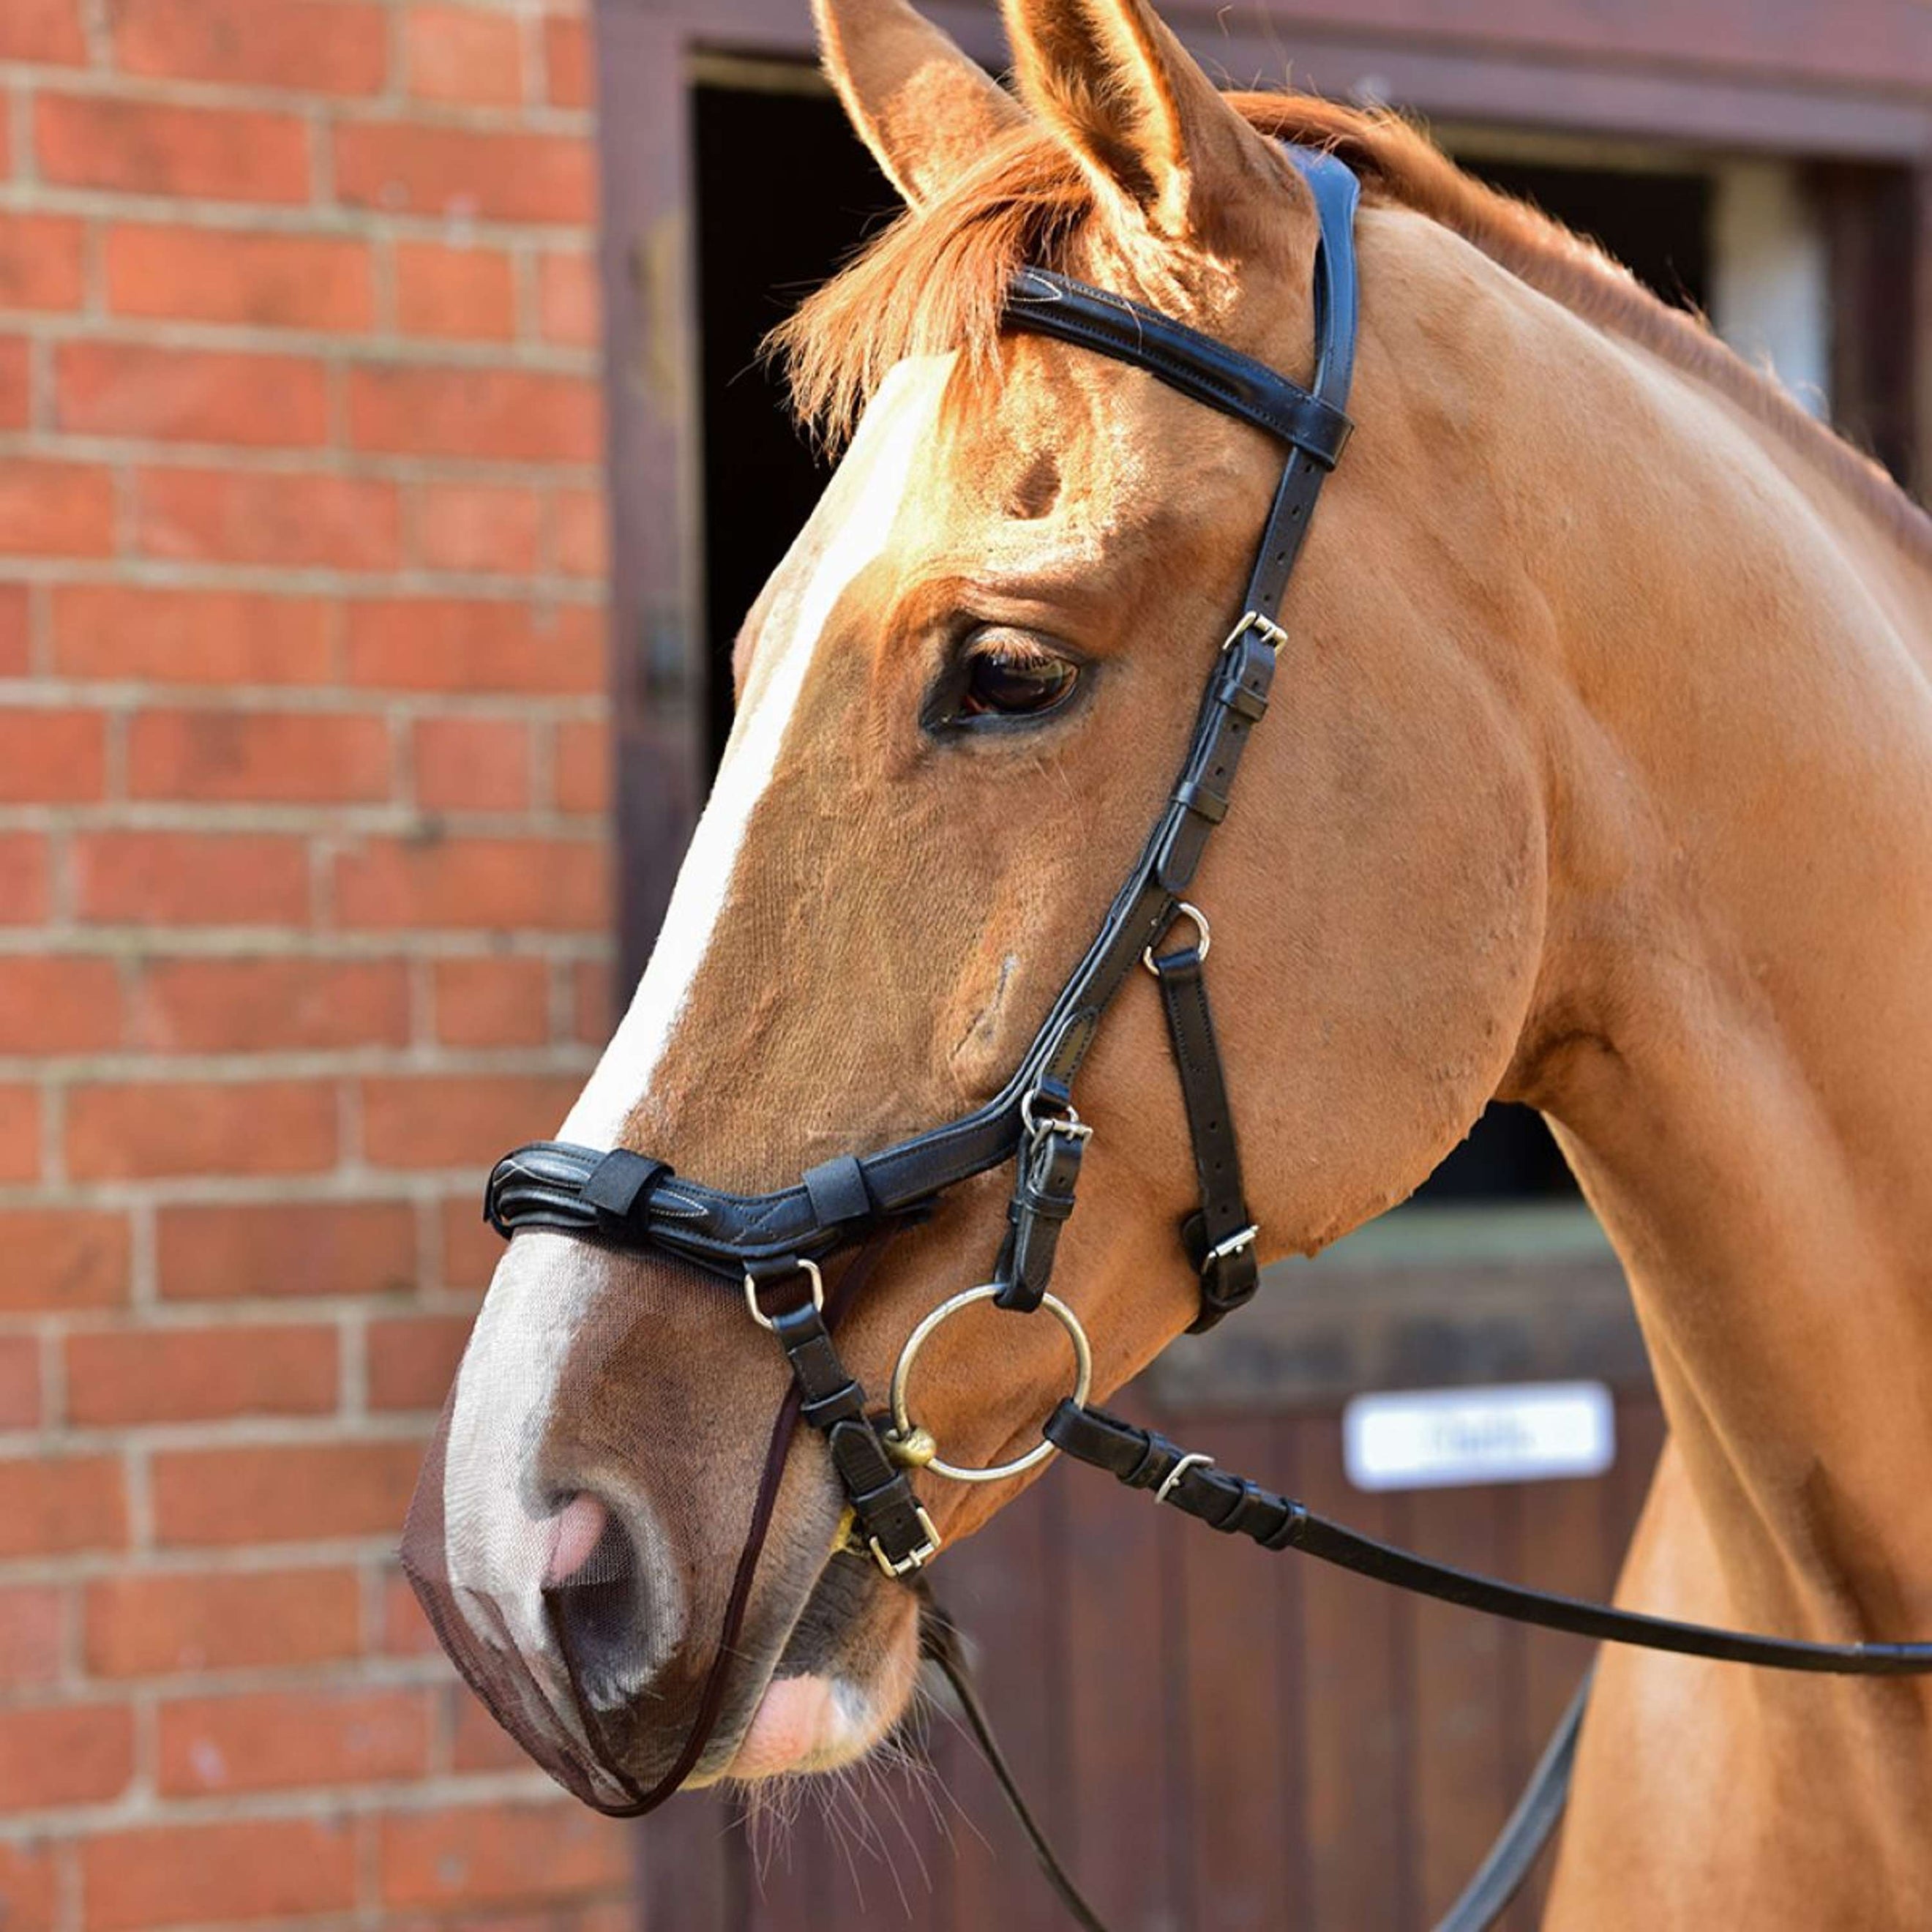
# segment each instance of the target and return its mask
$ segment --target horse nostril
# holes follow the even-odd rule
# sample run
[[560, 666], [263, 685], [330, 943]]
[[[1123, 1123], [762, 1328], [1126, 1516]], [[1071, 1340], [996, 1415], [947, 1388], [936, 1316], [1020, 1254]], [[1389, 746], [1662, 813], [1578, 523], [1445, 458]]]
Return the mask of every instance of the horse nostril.
[[595, 1496], [583, 1492], [572, 1498], [554, 1520], [554, 1539], [544, 1576], [546, 1586], [566, 1582], [581, 1570], [607, 1532], [612, 1520], [604, 1505]]
[[574, 1498], [554, 1520], [554, 1539], [544, 1586], [555, 1632], [580, 1694], [596, 1710], [614, 1710], [629, 1702], [652, 1672], [657, 1648], [643, 1573], [632, 1536], [621, 1520], [602, 1502], [585, 1492]]

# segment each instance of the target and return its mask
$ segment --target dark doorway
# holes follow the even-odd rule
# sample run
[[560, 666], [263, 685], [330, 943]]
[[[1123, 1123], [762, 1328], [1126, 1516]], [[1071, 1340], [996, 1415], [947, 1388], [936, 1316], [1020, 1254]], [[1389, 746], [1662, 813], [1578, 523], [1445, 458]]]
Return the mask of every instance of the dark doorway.
[[[802, 70], [795, 88], [704, 83], [695, 89], [707, 654], [707, 718], [714, 762], [729, 728], [730, 648], [742, 618], [809, 513], [824, 486], [828, 469], [789, 416], [781, 372], [760, 358], [765, 333], [898, 209], [897, 197], [850, 130], [836, 102]], [[1471, 170], [1601, 243], [1666, 299], [1700, 307], [1708, 296], [1711, 188], [1704, 176], [1677, 172], [1636, 173], [1475, 160]], [[1571, 1194], [1574, 1184], [1538, 1117], [1524, 1108], [1494, 1106], [1420, 1191], [1423, 1199], [1523, 1198]]]

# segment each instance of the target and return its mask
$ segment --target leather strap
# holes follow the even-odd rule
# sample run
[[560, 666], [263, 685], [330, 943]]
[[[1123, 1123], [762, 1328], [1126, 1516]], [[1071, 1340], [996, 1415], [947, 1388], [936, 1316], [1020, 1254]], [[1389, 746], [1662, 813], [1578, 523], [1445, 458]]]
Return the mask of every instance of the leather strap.
[[[776, 1337], [787, 1358], [800, 1397], [800, 1418], [824, 1436], [844, 1492], [854, 1514], [857, 1538], [883, 1568], [896, 1575], [917, 1569], [938, 1546], [931, 1520], [918, 1502], [905, 1472], [891, 1462], [868, 1418], [863, 1387], [846, 1370], [820, 1310], [802, 1287], [790, 1305], [766, 1312]], [[803, 1274], [794, 1269], [793, 1278], [803, 1284]]]
[[1160, 984], [1188, 1123], [1202, 1208], [1183, 1225], [1182, 1239], [1201, 1279], [1201, 1308], [1190, 1332], [1203, 1333], [1253, 1297], [1259, 1281], [1254, 1246], [1257, 1231], [1246, 1201], [1234, 1120], [1208, 997], [1202, 953], [1197, 944], [1152, 956], [1152, 964]]
[[1108, 1472], [1128, 1486], [1146, 1490], [1219, 1532], [1245, 1535], [1270, 1550], [1292, 1550], [1412, 1592], [1523, 1623], [1621, 1644], [1768, 1668], [1832, 1675], [1886, 1676], [1932, 1673], [1932, 1643], [1827, 1643], [1788, 1640], [1685, 1623], [1549, 1593], [1464, 1570], [1367, 1537], [1316, 1514], [1302, 1504], [1192, 1457], [1166, 1437], [1103, 1412], [1064, 1401], [1048, 1420], [1044, 1432], [1066, 1455]]
[[1060, 1231], [1070, 1215], [1089, 1132], [1076, 1123], [1045, 1119], [1016, 1156], [1015, 1192], [1009, 1208], [1009, 1228], [992, 1277], [1001, 1287], [994, 1304], [1003, 1310], [1028, 1313], [1037, 1310], [1049, 1284]]

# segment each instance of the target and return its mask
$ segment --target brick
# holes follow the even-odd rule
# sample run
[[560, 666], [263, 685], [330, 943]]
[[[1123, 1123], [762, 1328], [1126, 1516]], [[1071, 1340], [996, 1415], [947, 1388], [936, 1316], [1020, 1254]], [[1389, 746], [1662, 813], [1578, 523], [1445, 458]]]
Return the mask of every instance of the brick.
[[422, 807], [434, 810], [518, 811], [527, 808], [531, 796], [531, 735], [529, 726], [519, 721], [466, 717], [423, 719], [416, 727], [412, 740], [416, 800]]
[[169, 105], [99, 95], [66, 96], [42, 93], [34, 102], [34, 147], [41, 176], [51, 183], [129, 193], [280, 204], [299, 203], [309, 197], [310, 176], [306, 125], [297, 115], [249, 110]]
[[40, 1093], [35, 1087], [16, 1083], [0, 1084], [0, 1180], [28, 1181], [38, 1178], [40, 1170], [41, 1111]]
[[373, 1322], [368, 1332], [368, 1388], [370, 1407], [378, 1411], [440, 1411], [452, 1387], [472, 1322], [470, 1316], [422, 1316]]
[[49, 859], [46, 840], [39, 833], [0, 833], [0, 925], [39, 924], [46, 917], [48, 901]]
[[555, 840], [443, 838], [417, 840], [369, 838], [339, 857], [335, 880], [338, 914], [346, 928], [448, 928], [512, 932], [523, 928], [602, 932], [610, 922], [609, 854], [601, 844]]
[[52, 652], [56, 669], [64, 676], [196, 684], [317, 684], [331, 680], [330, 607], [322, 599], [212, 590], [174, 590], [149, 585], [75, 585], [55, 586], [52, 596]]
[[345, 1911], [355, 1902], [355, 1840], [348, 1821], [262, 1819], [214, 1824], [174, 1822], [162, 1826], [100, 1833], [82, 1840], [79, 1849], [86, 1932], [137, 1932], [136, 1928]]
[[43, 310], [70, 310], [80, 307], [85, 292], [84, 224], [78, 219], [62, 216], [0, 211], [0, 308]]
[[554, 106], [586, 109], [594, 105], [592, 37], [586, 18], [554, 14], [544, 20], [543, 34], [548, 99]]
[[436, 1656], [441, 1646], [418, 1602], [406, 1576], [398, 1570], [387, 1574], [382, 1580], [380, 1648], [386, 1655]]
[[543, 505], [539, 493], [520, 486], [460, 483], [427, 483], [419, 487], [416, 497], [414, 526], [417, 561], [428, 568], [482, 574], [532, 574], [538, 567]]
[[323, 364], [314, 357], [188, 350], [89, 340], [62, 344], [55, 353], [56, 426], [68, 433], [257, 447], [317, 447], [328, 439], [328, 400]]
[[301, 839], [268, 834], [208, 834], [165, 831], [112, 831], [76, 835], [72, 846], [77, 916], [88, 922], [170, 925], [294, 925], [308, 917], [310, 884], [308, 853]]
[[132, 1712], [125, 1705], [68, 1704], [0, 1710], [0, 1809], [21, 1810], [110, 1800], [122, 1793], [134, 1772]]
[[124, 1547], [128, 1532], [121, 1460], [110, 1455], [44, 1456], [37, 1458], [0, 1460], [0, 1558], [66, 1554]]
[[310, 1324], [254, 1328], [226, 1326], [206, 1330], [147, 1329], [70, 1334], [64, 1344], [68, 1408], [71, 1420], [81, 1426], [112, 1427], [256, 1415], [327, 1414], [338, 1407], [340, 1388], [338, 1337], [334, 1326]]
[[69, 1172], [78, 1179], [125, 1178], [218, 1174], [281, 1174], [322, 1172], [333, 1166], [338, 1151], [335, 1089], [327, 1083], [282, 1081], [105, 1083], [76, 1086], [68, 1095], [65, 1151]]
[[601, 490], [560, 488], [551, 496], [551, 545], [554, 566], [559, 571], [574, 575], [602, 579], [608, 572], [608, 528], [606, 506]]
[[[62, 1673], [65, 1615], [63, 1592], [52, 1585], [27, 1585], [0, 1589], [0, 1690], [12, 1692], [44, 1687], [55, 1682]], [[0, 1902], [5, 1898], [4, 1867], [0, 1867]], [[0, 1927], [11, 1924], [0, 1910]]]
[[512, 14], [453, 5], [429, 4], [410, 7], [404, 20], [404, 40], [407, 93], [418, 98], [444, 102], [490, 105], [517, 104], [523, 98], [520, 22]]
[[10, 455], [0, 467], [0, 553], [41, 556], [106, 556], [114, 549], [115, 503], [112, 475], [105, 467]]
[[452, 1768], [459, 1772], [515, 1770], [526, 1760], [517, 1741], [502, 1728], [485, 1706], [464, 1684], [458, 1684], [447, 1687], [452, 1713], [450, 1756]]
[[408, 1812], [381, 1820], [378, 1846], [380, 1896], [386, 1904], [406, 1906], [513, 1903], [560, 1899], [626, 1886], [629, 1876], [629, 1852], [626, 1828], [560, 1802], [512, 1804], [490, 1804]]
[[0, 1922], [8, 1932], [52, 1932], [56, 1924], [57, 1886], [52, 1846], [46, 1842], [0, 1842]]
[[163, 1795], [184, 1796], [361, 1783], [422, 1776], [428, 1768], [431, 1708], [429, 1693], [420, 1689], [363, 1690], [336, 1688], [172, 1700], [158, 1708], [158, 1786]]
[[403, 1521], [422, 1456], [422, 1442], [406, 1441], [202, 1449], [158, 1452], [153, 1459], [152, 1484], [156, 1534], [164, 1546], [211, 1546], [363, 1535], [394, 1537]]
[[334, 176], [338, 199], [348, 206], [440, 216], [590, 226], [596, 214], [595, 154], [590, 140], [570, 136], [422, 126], [403, 122], [370, 122], [338, 126], [334, 136]]
[[345, 802], [382, 800], [390, 795], [394, 778], [388, 721], [375, 715], [224, 710], [190, 711], [157, 709], [141, 712], [131, 721], [128, 742], [128, 785], [130, 797], [224, 802]]
[[21, 584], [0, 584], [0, 676], [14, 676], [26, 674], [32, 666], [32, 614], [26, 586]]
[[560, 809], [570, 813], [601, 814], [609, 811], [613, 797], [613, 730], [606, 722], [566, 722], [557, 725], [554, 741], [554, 771], [556, 803]]
[[122, 1036], [122, 1003], [118, 973], [113, 961], [93, 956], [38, 954], [0, 956], [0, 1054], [26, 1055], [84, 1053], [106, 1050], [119, 1045]]
[[59, 1312], [122, 1304], [128, 1297], [130, 1230], [124, 1215], [104, 1211], [31, 1208], [0, 1210], [0, 1251], [7, 1258], [0, 1272], [0, 1313]]
[[[0, 1335], [0, 1430], [26, 1430], [39, 1426], [42, 1412], [40, 1372], [40, 1343], [32, 1335]], [[0, 1780], [4, 1780], [4, 1768], [0, 1767]]]
[[145, 966], [133, 1004], [132, 1042], [156, 1052], [217, 1052], [344, 1049], [366, 1046], [399, 1046], [407, 1043], [411, 1028], [407, 970], [402, 962], [268, 958], [153, 959]]
[[105, 724], [100, 712], [41, 708], [0, 708], [0, 802], [71, 802], [99, 799], [104, 794], [105, 779]]
[[360, 1648], [360, 1582], [354, 1569], [331, 1567], [266, 1571], [112, 1575], [88, 1583], [84, 1599], [83, 1652], [86, 1670], [94, 1677], [114, 1679], [224, 1670], [310, 1666], [355, 1657]]
[[[434, 338], [508, 340], [516, 333], [515, 293], [511, 257], [502, 250], [483, 247], [457, 247], [430, 242], [398, 242], [394, 252], [396, 326], [405, 334]], [[505, 16], [505, 25], [514, 25], [511, 16]]]
[[546, 340], [573, 346], [595, 346], [601, 340], [601, 302], [595, 258], [586, 250], [554, 251], [544, 253], [538, 262], [538, 314], [541, 332]]
[[[145, 318], [184, 320], [265, 328], [292, 328], [341, 333], [367, 331], [375, 321], [373, 266], [369, 247], [360, 238], [200, 226], [116, 223], [105, 230], [103, 256], [107, 307], [114, 314]], [[0, 296], [5, 290], [5, 228], [0, 224]]]
[[347, 393], [348, 438], [352, 448], [384, 453], [444, 455], [483, 459], [594, 463], [602, 451], [601, 391], [590, 378], [506, 369], [410, 366], [358, 367], [350, 371]]
[[506, 1251], [505, 1244], [482, 1216], [473, 1190], [446, 1199], [440, 1211], [440, 1233], [445, 1287], [483, 1289], [489, 1285], [495, 1268]]
[[466, 1046], [541, 1045], [550, 1039], [550, 964], [542, 959], [519, 957], [445, 959], [435, 963], [433, 980], [436, 1037], [446, 1044]]
[[353, 602], [347, 608], [346, 674], [350, 682], [360, 686], [457, 692], [593, 693], [603, 691], [605, 675], [602, 612], [574, 604], [541, 610], [511, 601], [423, 598], [376, 598]]
[[0, 429], [20, 430], [28, 427], [32, 409], [32, 388], [27, 341], [23, 338], [0, 338]]
[[[394, 484], [384, 480], [321, 473], [255, 472], [170, 467], [136, 472], [136, 534], [138, 547], [146, 554], [164, 558], [280, 567], [322, 566], [357, 571], [393, 570], [402, 560], [400, 494]], [[4, 540], [4, 502], [0, 502], [0, 540]]]
[[0, 10], [0, 60], [44, 64], [85, 64], [88, 55], [80, 16], [80, 0], [8, 0]]
[[382, 89], [388, 73], [387, 26], [381, 6], [338, 0], [116, 0], [112, 14], [115, 62], [124, 72], [146, 76], [214, 82], [252, 87], [286, 88], [333, 95], [366, 95]]
[[599, 960], [578, 962], [573, 969], [572, 1000], [575, 1037], [580, 1041], [600, 1047], [607, 1042], [614, 1030], [617, 1016], [614, 969], [610, 962]]
[[418, 1270], [414, 1212], [406, 1202], [345, 1201], [323, 1203], [163, 1207], [157, 1219], [158, 1272], [161, 1298], [176, 1301], [380, 1294], [413, 1288]]
[[503, 1150], [549, 1132], [565, 1118], [581, 1088], [581, 1080], [550, 1075], [427, 1076], [375, 1076], [362, 1082], [364, 1142], [368, 1158], [376, 1164], [406, 1169], [490, 1164]]

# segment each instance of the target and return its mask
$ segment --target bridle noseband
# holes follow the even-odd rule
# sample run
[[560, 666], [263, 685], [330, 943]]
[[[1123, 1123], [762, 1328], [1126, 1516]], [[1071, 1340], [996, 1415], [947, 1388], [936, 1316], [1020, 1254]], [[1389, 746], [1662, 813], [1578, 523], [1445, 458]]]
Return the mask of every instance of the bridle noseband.
[[[537, 1142], [505, 1156], [488, 1180], [484, 1214], [502, 1235], [545, 1228], [627, 1250], [681, 1257], [743, 1291], [752, 1318], [773, 1334], [792, 1371], [700, 1711], [677, 1762], [633, 1804], [599, 1808], [632, 1816], [661, 1802], [692, 1772], [708, 1741], [796, 1414], [824, 1438], [847, 1501], [851, 1547], [894, 1579], [910, 1577], [938, 1552], [940, 1538], [908, 1480], [914, 1468], [964, 1480], [1004, 1480], [1056, 1448], [1223, 1531], [1309, 1554], [1414, 1592], [1553, 1629], [1700, 1657], [1838, 1675], [1896, 1675], [1932, 1671], [1932, 1644], [1814, 1644], [1690, 1625], [1546, 1594], [1454, 1569], [1364, 1537], [1086, 1403], [1088, 1355], [1076, 1317], [1048, 1289], [1091, 1130], [1074, 1108], [1073, 1084], [1108, 1006], [1138, 964], [1158, 979], [1190, 1129], [1201, 1202], [1179, 1237], [1200, 1278], [1196, 1332], [1212, 1326], [1256, 1292], [1256, 1226], [1246, 1202], [1232, 1114], [1207, 995], [1208, 918], [1186, 898], [1213, 831], [1225, 819], [1248, 736], [1264, 716], [1284, 632], [1278, 616], [1323, 484], [1346, 446], [1358, 317], [1354, 175], [1334, 155], [1286, 147], [1312, 197], [1320, 227], [1314, 267], [1315, 375], [1306, 390], [1258, 362], [1153, 310], [1042, 268], [1023, 268], [1012, 280], [1004, 320], [1010, 328], [1047, 335], [1138, 367], [1180, 392], [1263, 431], [1288, 448], [1238, 618], [1214, 658], [1179, 776], [1135, 863], [1014, 1073], [992, 1101], [946, 1124], [869, 1154], [826, 1160], [776, 1192], [742, 1196], [705, 1186], [640, 1154]], [[1077, 1392], [1047, 1420], [1042, 1444], [1010, 1464], [982, 1470], [950, 1466], [910, 1415], [906, 1386], [915, 1356], [937, 1325], [962, 1308], [986, 1300], [1010, 1312], [1050, 1310], [1075, 1342]], [[943, 1302], [913, 1330], [892, 1376], [892, 1414], [875, 1416], [834, 1345], [835, 1317], [892, 1228], [925, 1217], [945, 1190], [1011, 1160], [1015, 1172], [1005, 1236], [990, 1280]], [[1580, 1691], [1504, 1836], [1444, 1927], [1486, 1926], [1506, 1904], [1558, 1815], [1583, 1705]], [[997, 1771], [1076, 1916], [1097, 1925], [1042, 1841], [987, 1737]], [[827, 1309], [822, 1262], [852, 1248], [862, 1250]], [[1194, 928], [1190, 944], [1168, 944], [1178, 917]], [[949, 1636], [934, 1654], [956, 1672]]]

